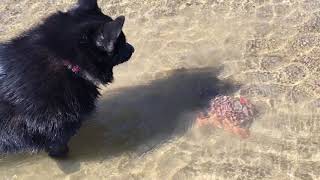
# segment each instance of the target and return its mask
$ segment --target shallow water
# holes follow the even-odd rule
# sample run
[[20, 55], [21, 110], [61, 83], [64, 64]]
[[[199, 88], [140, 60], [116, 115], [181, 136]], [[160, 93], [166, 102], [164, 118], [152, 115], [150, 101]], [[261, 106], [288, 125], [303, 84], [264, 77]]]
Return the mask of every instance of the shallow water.
[[[116, 81], [111, 85], [103, 89], [104, 95], [99, 102], [97, 114], [90, 118], [70, 144], [71, 148], [70, 159], [61, 161], [54, 161], [44, 154], [7, 156], [0, 159], [0, 179], [167, 179], [282, 179], [320, 179], [320, 87], [319, 83], [320, 65], [320, 2], [316, 0], [234, 0], [168, 1], [110, 0], [99, 2], [104, 12], [113, 16], [126, 15], [127, 19], [125, 29], [128, 38], [135, 47], [136, 51], [131, 61], [116, 68], [115, 73]], [[260, 111], [251, 128], [251, 138], [243, 140], [217, 129], [193, 127], [193, 120], [197, 111], [205, 106], [210, 97], [218, 94], [243, 95], [250, 99]], [[41, 19], [57, 9], [64, 10], [70, 7], [74, 1], [68, 0], [54, 0], [46, 1], [24, 0], [16, 1], [2, 0], [0, 7], [0, 40], [6, 40], [33, 25]]]

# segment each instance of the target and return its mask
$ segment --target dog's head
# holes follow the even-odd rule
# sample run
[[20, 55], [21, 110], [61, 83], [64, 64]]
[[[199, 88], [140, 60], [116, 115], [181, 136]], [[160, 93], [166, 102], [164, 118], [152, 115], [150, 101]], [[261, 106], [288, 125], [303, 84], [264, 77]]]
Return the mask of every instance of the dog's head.
[[[126, 42], [126, 38], [122, 30], [125, 20], [125, 16], [120, 16], [114, 19], [102, 13], [97, 4], [97, 0], [78, 0], [77, 6], [68, 11], [64, 15], [68, 17], [66, 22], [63, 23], [66, 25], [65, 29], [73, 29], [71, 30], [67, 30], [72, 32], [73, 40], [76, 39], [76, 47], [73, 48], [77, 50], [77, 53], [76, 63], [96, 80], [98, 80], [104, 84], [113, 81], [113, 67], [129, 60], [134, 52], [133, 46]], [[65, 37], [67, 40], [69, 37]]]

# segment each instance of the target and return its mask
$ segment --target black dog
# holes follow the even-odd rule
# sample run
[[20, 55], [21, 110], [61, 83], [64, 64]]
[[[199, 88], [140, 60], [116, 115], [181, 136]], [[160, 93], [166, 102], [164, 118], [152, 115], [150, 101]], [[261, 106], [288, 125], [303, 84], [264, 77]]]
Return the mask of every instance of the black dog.
[[66, 155], [68, 151], [68, 142], [81, 126], [83, 117], [94, 110], [96, 100], [99, 94], [97, 85], [111, 83], [113, 79], [113, 67], [130, 59], [134, 49], [126, 40], [122, 30], [125, 19], [122, 15], [114, 20], [102, 13], [97, 4], [97, 0], [79, 0], [77, 6], [67, 12], [58, 12], [45, 19], [43, 23], [8, 42], [0, 44], [0, 153], [29, 152], [37, 152], [44, 149], [51, 157], [58, 157]]

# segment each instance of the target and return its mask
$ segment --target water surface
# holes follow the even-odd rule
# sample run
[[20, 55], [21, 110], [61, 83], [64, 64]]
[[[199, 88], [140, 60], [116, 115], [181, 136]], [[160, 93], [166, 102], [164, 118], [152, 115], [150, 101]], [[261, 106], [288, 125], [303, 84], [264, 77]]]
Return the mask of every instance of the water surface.
[[[71, 150], [69, 160], [57, 161], [48, 158], [45, 154], [8, 156], [0, 158], [0, 175], [1, 179], [145, 179], [272, 179], [276, 180], [297, 179], [320, 179], [320, 84], [319, 79], [320, 73], [320, 2], [316, 0], [232, 0], [170, 1], [111, 0], [99, 2], [104, 12], [113, 16], [126, 15], [125, 31], [128, 39], [135, 47], [136, 51], [131, 61], [116, 68], [115, 73], [116, 82], [103, 89], [103, 96], [99, 101], [97, 114], [90, 118], [70, 144]], [[252, 135], [249, 139], [243, 140], [217, 129], [207, 128], [197, 129], [193, 127], [193, 120], [197, 111], [205, 106], [210, 97], [219, 94], [242, 95], [251, 99], [258, 109], [259, 113], [251, 128]], [[66, 10], [75, 2], [70, 0], [53, 0], [47, 1], [25, 0], [16, 1], [2, 0], [0, 7], [0, 40], [4, 41], [34, 25], [40, 20], [56, 10]]]

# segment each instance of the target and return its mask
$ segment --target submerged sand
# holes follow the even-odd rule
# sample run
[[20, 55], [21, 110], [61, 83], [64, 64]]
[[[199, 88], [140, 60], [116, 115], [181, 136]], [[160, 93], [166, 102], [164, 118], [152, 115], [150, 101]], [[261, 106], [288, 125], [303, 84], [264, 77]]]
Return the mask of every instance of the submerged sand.
[[[71, 143], [71, 153], [69, 160], [55, 161], [43, 154], [30, 156], [26, 155], [7, 156], [0, 159], [0, 179], [122, 179], [126, 180], [133, 179], [250, 179], [254, 180], [263, 179], [285, 180], [290, 179], [320, 179], [320, 58], [320, 2], [316, 0], [231, 0], [171, 1], [109, 0], [99, 2], [104, 12], [112, 16], [123, 15], [127, 17], [125, 28], [127, 38], [135, 47], [136, 51], [131, 61], [115, 69], [116, 82], [103, 89], [103, 98], [99, 101], [97, 114], [91, 117]], [[259, 113], [251, 128], [251, 138], [243, 140], [217, 129], [207, 128], [193, 129], [193, 120], [197, 111], [204, 107], [211, 97], [218, 94], [242, 95], [251, 99], [258, 109]], [[47, 1], [25, 0], [2, 0], [0, 7], [0, 40], [4, 41], [35, 24], [44, 17], [58, 9], [65, 10], [75, 2], [70, 0], [51, 0]]]

